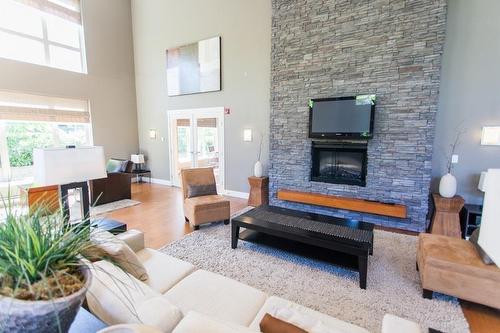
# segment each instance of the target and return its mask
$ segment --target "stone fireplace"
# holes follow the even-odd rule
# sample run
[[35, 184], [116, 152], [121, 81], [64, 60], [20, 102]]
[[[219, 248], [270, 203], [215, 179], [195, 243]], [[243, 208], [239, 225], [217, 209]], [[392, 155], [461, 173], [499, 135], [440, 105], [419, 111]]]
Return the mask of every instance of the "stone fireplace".
[[[273, 0], [271, 72], [270, 166], [270, 204], [329, 215], [359, 219], [381, 225], [419, 231], [426, 229], [436, 111], [438, 106], [441, 60], [445, 38], [446, 18], [446, 0], [424, 0], [416, 2], [405, 0], [342, 1], [336, 0]], [[334, 160], [329, 153], [319, 154], [319, 169], [311, 159], [317, 146], [308, 137], [308, 99], [361, 95], [359, 94], [377, 94], [373, 137], [366, 146], [367, 163], [364, 184], [359, 175], [361, 157], [347, 154]], [[405, 205], [408, 209], [408, 219], [400, 219], [294, 203], [278, 200], [277, 191], [281, 189], [286, 189], [378, 201]], [[315, 177], [333, 176], [343, 178], [342, 182], [319, 182]], [[357, 184], [349, 184], [347, 180], [354, 171]]]

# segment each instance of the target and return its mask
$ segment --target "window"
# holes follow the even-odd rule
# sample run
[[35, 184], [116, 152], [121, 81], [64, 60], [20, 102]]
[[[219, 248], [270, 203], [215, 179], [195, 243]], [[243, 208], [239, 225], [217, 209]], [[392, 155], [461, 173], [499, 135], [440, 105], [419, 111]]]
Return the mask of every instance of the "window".
[[15, 92], [0, 91], [0, 192], [5, 192], [9, 185], [15, 193], [15, 185], [31, 184], [33, 180], [33, 148], [64, 147], [68, 145], [85, 146], [92, 145], [92, 137], [89, 107], [88, 101], [35, 95]]
[[80, 0], [0, 0], [0, 57], [52, 67], [86, 74], [86, 67], [84, 47], [83, 29], [81, 21], [80, 6]]

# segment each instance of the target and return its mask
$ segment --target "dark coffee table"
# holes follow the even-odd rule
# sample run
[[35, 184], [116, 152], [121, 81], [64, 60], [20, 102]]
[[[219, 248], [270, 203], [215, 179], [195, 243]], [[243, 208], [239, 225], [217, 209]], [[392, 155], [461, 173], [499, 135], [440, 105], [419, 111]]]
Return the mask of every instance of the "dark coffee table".
[[126, 232], [127, 230], [127, 226], [126, 224], [119, 221], [107, 218], [103, 218], [105, 219], [98, 219], [94, 221], [92, 221], [91, 226], [99, 230], [106, 231], [107, 231], [115, 235]]
[[[373, 233], [374, 225], [370, 223], [298, 211], [272, 206], [261, 206], [244, 213], [232, 219], [232, 227], [231, 246], [235, 250], [239, 239], [254, 242], [258, 242], [288, 250], [297, 251], [301, 254], [320, 258], [358, 271], [360, 278], [359, 287], [366, 290], [368, 258], [373, 252]], [[240, 228], [247, 229], [240, 233]]]

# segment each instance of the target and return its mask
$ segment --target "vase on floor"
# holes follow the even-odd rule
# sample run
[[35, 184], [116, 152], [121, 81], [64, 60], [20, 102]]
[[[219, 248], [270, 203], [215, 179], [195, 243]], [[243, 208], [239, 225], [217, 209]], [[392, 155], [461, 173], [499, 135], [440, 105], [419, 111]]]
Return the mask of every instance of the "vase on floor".
[[450, 173], [445, 174], [447, 175], [442, 176], [439, 185], [439, 194], [443, 197], [447, 198], [451, 198], [455, 196], [457, 191], [457, 181], [455, 177]]
[[257, 177], [262, 177], [263, 173], [263, 169], [262, 164], [260, 161], [257, 161], [254, 166], [254, 176]]

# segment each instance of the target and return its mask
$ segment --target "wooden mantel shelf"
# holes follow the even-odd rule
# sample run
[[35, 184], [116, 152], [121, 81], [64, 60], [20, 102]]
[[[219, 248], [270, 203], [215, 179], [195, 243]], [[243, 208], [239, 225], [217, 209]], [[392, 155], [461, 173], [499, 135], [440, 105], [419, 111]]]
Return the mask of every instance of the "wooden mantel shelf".
[[407, 218], [407, 209], [404, 205], [385, 203], [373, 201], [328, 195], [316, 193], [310, 193], [283, 189], [278, 191], [278, 199], [281, 200], [327, 207], [346, 210], [385, 216], [400, 218]]

